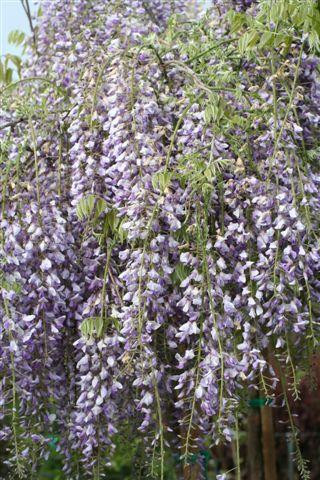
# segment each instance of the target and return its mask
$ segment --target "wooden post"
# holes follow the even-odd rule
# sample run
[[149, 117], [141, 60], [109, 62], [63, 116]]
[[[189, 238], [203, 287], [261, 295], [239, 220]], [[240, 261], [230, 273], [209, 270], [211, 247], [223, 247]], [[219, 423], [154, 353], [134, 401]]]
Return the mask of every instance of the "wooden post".
[[198, 462], [194, 464], [189, 464], [185, 466], [183, 472], [183, 476], [184, 480], [201, 480], [201, 467]]
[[261, 428], [260, 409], [256, 408], [251, 408], [247, 420], [247, 460], [248, 476], [248, 480], [263, 480], [263, 470], [261, 436]]
[[[199, 429], [195, 426], [192, 430], [192, 439], [189, 454], [190, 452], [190, 458], [188, 459], [188, 463], [183, 465], [183, 480], [201, 480], [201, 466], [198, 461], [199, 449], [196, 443], [197, 443], [195, 439], [200, 435]], [[183, 441], [182, 445], [184, 445], [186, 437], [186, 430], [185, 426], [181, 426], [181, 437]]]
[[272, 408], [266, 404], [261, 410], [262, 441], [263, 453], [264, 475], [264, 480], [277, 480], [276, 459], [275, 441], [274, 432], [273, 419]]

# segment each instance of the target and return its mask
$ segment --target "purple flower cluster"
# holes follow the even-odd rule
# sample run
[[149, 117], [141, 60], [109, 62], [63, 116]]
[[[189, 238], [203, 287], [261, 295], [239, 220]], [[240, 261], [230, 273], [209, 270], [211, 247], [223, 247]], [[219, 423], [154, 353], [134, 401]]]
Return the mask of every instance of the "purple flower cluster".
[[[320, 124], [318, 61], [296, 42], [284, 66], [277, 64], [267, 71], [252, 59], [244, 60], [234, 86], [232, 74], [240, 58], [230, 55], [222, 66], [231, 73], [225, 85], [204, 82], [203, 63], [190, 63], [189, 55], [164, 30], [172, 14], [187, 15], [185, 1], [86, 1], [44, 0], [36, 48], [25, 75], [39, 78], [32, 87], [20, 87], [21, 98], [29, 98], [21, 108], [22, 122], [0, 131], [5, 163], [1, 196], [2, 209], [0, 245], [1, 272], [0, 375], [0, 438], [13, 446], [7, 463], [20, 473], [37, 467], [36, 459], [47, 456], [50, 436], [56, 435], [68, 478], [100, 478], [100, 472], [113, 456], [115, 435], [127, 426], [148, 442], [147, 451], [159, 451], [163, 468], [164, 449], [169, 444], [187, 457], [195, 444], [208, 437], [214, 442], [231, 439], [237, 412], [247, 389], [275, 385], [278, 379], [268, 360], [269, 349], [293, 367], [290, 376], [319, 341], [319, 223], [320, 197], [319, 150], [315, 134]], [[205, 21], [216, 27], [216, 41], [229, 40], [225, 17], [216, 17], [214, 9]], [[221, 74], [221, 51], [209, 56], [207, 70]], [[7, 103], [4, 119], [16, 118], [20, 109]], [[189, 35], [190, 23], [181, 23], [182, 39]], [[251, 1], [234, 2], [235, 8], [246, 9]], [[215, 113], [223, 104], [222, 116]]]

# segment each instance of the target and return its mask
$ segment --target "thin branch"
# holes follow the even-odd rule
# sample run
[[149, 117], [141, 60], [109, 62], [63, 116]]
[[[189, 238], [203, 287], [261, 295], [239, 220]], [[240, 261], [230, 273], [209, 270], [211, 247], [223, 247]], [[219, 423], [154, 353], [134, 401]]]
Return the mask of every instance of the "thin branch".
[[20, 118], [20, 119], [13, 121], [7, 123], [0, 126], [0, 130], [2, 130], [6, 128], [13, 127], [14, 127], [18, 124], [25, 120], [24, 118]]
[[192, 77], [196, 84], [210, 95], [211, 95], [213, 90], [203, 83], [192, 69], [182, 62], [178, 61], [168, 61], [170, 62], [165, 62], [165, 65], [169, 65], [167, 66], [173, 65], [178, 67], [187, 74]]
[[207, 49], [193, 57], [192, 57], [186, 61], [186, 64], [189, 64], [196, 60], [197, 60], [202, 57], [221, 46], [237, 41], [237, 38], [229, 38], [229, 39], [221, 41], [217, 43], [213, 46]]
[[168, 76], [166, 66], [158, 51], [154, 46], [150, 44], [151, 45], [147, 45], [147, 48], [151, 49], [155, 54], [157, 58], [161, 69], [164, 75], [166, 81], [170, 86], [170, 80]]
[[[27, 16], [29, 23], [30, 28], [33, 34], [35, 33], [31, 14], [29, 3], [28, 0], [20, 0], [20, 1]], [[25, 1], [26, 3], [23, 2]]]
[[22, 6], [25, 12], [28, 19], [29, 24], [33, 37], [33, 42], [36, 49], [36, 40], [35, 29], [33, 23], [32, 16], [29, 3], [29, 0], [20, 0]]
[[[0, 125], [0, 131], [10, 127], [14, 127], [20, 123], [26, 120], [26, 118], [22, 117], [20, 118], [6, 123], [2, 125]], [[64, 115], [61, 120], [62, 120], [63, 123], [65, 120], [69, 115], [73, 109], [75, 107], [72, 107], [72, 108], [64, 112], [65, 111], [54, 111], [50, 113], [55, 114], [60, 114], [64, 113]]]

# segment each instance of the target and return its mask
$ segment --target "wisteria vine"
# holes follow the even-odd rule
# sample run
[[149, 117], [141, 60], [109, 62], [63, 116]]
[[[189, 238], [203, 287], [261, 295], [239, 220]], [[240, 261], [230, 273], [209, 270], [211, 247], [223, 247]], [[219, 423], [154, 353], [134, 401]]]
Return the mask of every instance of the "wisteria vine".
[[171, 449], [178, 452], [187, 469], [190, 457], [207, 443], [230, 442], [246, 409], [249, 392], [259, 390], [272, 399], [276, 384], [281, 382], [295, 441], [297, 463], [302, 479], [309, 478], [308, 466], [300, 453], [298, 435], [287, 399], [287, 391], [299, 398], [298, 370], [306, 370], [319, 341], [320, 258], [319, 251], [320, 187], [318, 130], [320, 121], [319, 33], [320, 11], [314, 0], [213, 1], [207, 13], [194, 20], [194, 4], [178, 0], [150, 1], [44, 0], [22, 79], [2, 87], [1, 168], [0, 442], [8, 446], [7, 465], [14, 478], [35, 478], [40, 460], [48, 457], [50, 439], [55, 435], [68, 479], [103, 478], [105, 468], [113, 458], [116, 436], [128, 431], [147, 446], [142, 462], [149, 460], [151, 475], [164, 479], [165, 460]]

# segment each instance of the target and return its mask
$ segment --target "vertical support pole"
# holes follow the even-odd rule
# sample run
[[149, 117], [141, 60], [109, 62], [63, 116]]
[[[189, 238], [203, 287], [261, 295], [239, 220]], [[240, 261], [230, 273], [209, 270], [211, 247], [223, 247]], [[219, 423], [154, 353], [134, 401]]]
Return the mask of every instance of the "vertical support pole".
[[201, 480], [201, 467], [198, 462], [190, 464], [184, 466], [183, 475], [184, 480]]
[[263, 480], [263, 470], [261, 438], [261, 428], [260, 409], [256, 408], [250, 408], [247, 419], [247, 460], [248, 476], [248, 480]]
[[[188, 463], [183, 465], [183, 480], [201, 480], [201, 466], [199, 462], [199, 448], [194, 440], [195, 446], [194, 444], [190, 450], [190, 458], [188, 458]], [[196, 439], [200, 433], [197, 427], [192, 430], [192, 439]], [[183, 445], [186, 437], [186, 432], [184, 427], [181, 427], [181, 437], [183, 440]]]
[[261, 410], [262, 441], [263, 458], [264, 470], [264, 480], [277, 480], [276, 459], [275, 442], [273, 421], [272, 408], [266, 404]]

